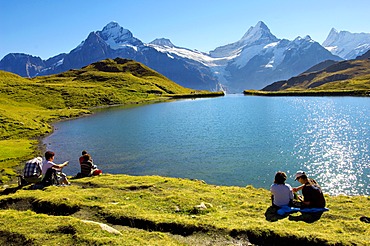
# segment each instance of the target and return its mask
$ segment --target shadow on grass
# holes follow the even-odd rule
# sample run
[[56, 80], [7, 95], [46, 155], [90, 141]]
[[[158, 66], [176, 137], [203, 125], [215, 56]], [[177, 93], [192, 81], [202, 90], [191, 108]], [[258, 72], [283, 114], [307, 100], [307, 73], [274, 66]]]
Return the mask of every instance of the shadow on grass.
[[[289, 217], [287, 218], [291, 221], [302, 221], [308, 223], [312, 223], [319, 220], [321, 217], [323, 213], [324, 212], [312, 213], [300, 213], [300, 215], [293, 215], [292, 213], [288, 214], [288, 213], [284, 215], [280, 215], [277, 213], [278, 209], [278, 208], [271, 206], [266, 210], [265, 215], [265, 217], [267, 221], [274, 222]], [[297, 213], [299, 212], [294, 212]]]
[[0, 192], [0, 195], [7, 195], [16, 193], [19, 189], [22, 189], [22, 186], [19, 186], [15, 187], [7, 188]]
[[302, 213], [302, 214], [297, 216], [291, 215], [289, 215], [289, 220], [292, 221], [302, 221], [308, 223], [312, 223], [319, 220], [321, 217], [323, 213], [324, 212], [318, 212], [316, 213]]
[[288, 214], [282, 216], [282, 215], [277, 214], [278, 208], [271, 206], [266, 210], [265, 215], [266, 220], [271, 222], [275, 222], [281, 219], [283, 219], [289, 216], [288, 215]]

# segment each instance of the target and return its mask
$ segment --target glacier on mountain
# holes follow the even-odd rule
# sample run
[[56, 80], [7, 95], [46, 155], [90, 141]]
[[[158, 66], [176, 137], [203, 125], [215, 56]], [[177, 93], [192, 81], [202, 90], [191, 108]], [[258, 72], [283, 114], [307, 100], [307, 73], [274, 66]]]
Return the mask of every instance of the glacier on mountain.
[[143, 45], [143, 43], [138, 39], [134, 37], [132, 33], [128, 30], [122, 27], [116, 22], [110, 22], [109, 24], [104, 27], [102, 31], [95, 32], [111, 47], [109, 48], [111, 48], [115, 50], [125, 47], [130, 47], [136, 50], [137, 52], [137, 46]]
[[356, 58], [356, 57], [365, 53], [370, 49], [370, 33], [353, 33], [346, 31], [342, 31], [338, 32], [335, 28], [332, 28], [328, 36], [322, 45], [333, 54], [347, 60]]
[[[280, 39], [273, 35], [265, 23], [259, 21], [255, 26], [251, 26], [243, 36], [236, 42], [218, 47], [208, 53], [176, 46], [167, 38], [158, 38], [149, 43], [144, 43], [138, 39], [128, 30], [122, 27], [116, 22], [110, 22], [100, 31], [91, 32], [85, 40], [67, 54], [60, 54], [45, 61], [28, 56], [20, 58], [7, 56], [0, 61], [0, 69], [18, 73], [22, 76], [29, 76], [44, 75], [62, 72], [71, 69], [77, 69], [102, 59], [119, 57], [136, 60], [161, 73], [182, 86], [197, 89], [217, 90], [217, 88], [227, 88], [228, 92], [239, 93], [246, 89], [260, 89], [278, 80], [288, 79], [325, 60], [341, 60], [308, 36], [303, 38], [299, 37], [291, 41], [286, 39]], [[366, 48], [366, 43], [357, 47]], [[14, 70], [8, 68], [13, 67], [18, 67]]]

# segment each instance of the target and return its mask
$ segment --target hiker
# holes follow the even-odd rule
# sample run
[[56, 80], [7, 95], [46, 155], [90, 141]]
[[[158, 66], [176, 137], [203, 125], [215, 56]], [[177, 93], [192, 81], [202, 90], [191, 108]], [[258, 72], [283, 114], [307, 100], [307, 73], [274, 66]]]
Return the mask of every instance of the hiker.
[[59, 172], [60, 177], [59, 178], [59, 183], [62, 184], [69, 185], [70, 183], [67, 178], [65, 174], [61, 172], [63, 167], [67, 166], [68, 165], [68, 161], [67, 161], [62, 164], [56, 164], [53, 162], [54, 160], [55, 153], [51, 151], [47, 151], [46, 153], [45, 151], [45, 161], [42, 168], [43, 182], [50, 178], [49, 175], [51, 175], [53, 171], [54, 172]]
[[279, 208], [283, 206], [291, 206], [293, 201], [293, 194], [292, 187], [288, 184], [285, 183], [287, 176], [285, 172], [278, 171], [275, 175], [274, 184], [272, 184], [270, 189], [272, 193], [272, 206], [275, 207]]
[[305, 172], [303, 171], [298, 171], [295, 175], [295, 180], [299, 181], [302, 185], [293, 189], [293, 192], [298, 192], [296, 191], [302, 190], [303, 200], [300, 196], [298, 197], [300, 201], [298, 204], [294, 204], [299, 207], [312, 208], [324, 208], [326, 204], [326, 202], [322, 191], [320, 186], [319, 185], [314, 179], [308, 178]]
[[26, 162], [24, 169], [23, 177], [26, 182], [31, 184], [32, 183], [37, 183], [41, 181], [42, 179], [42, 165], [43, 167], [42, 160], [43, 162], [42, 157], [37, 157], [35, 158], [30, 160]]

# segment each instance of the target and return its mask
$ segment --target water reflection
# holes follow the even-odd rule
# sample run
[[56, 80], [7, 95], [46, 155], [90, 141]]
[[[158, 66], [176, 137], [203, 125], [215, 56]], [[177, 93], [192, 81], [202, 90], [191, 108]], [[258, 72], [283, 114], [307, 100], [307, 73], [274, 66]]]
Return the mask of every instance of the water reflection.
[[370, 163], [369, 152], [369, 129], [365, 127], [367, 123], [364, 119], [366, 119], [364, 112], [360, 107], [357, 107], [357, 117], [353, 117], [351, 110], [348, 110], [348, 105], [335, 103], [338, 101], [327, 100], [325, 104], [317, 104], [323, 101], [316, 99], [317, 103], [308, 103], [306, 99], [297, 99], [297, 105], [304, 107], [306, 115], [305, 116], [306, 127], [303, 132], [299, 134], [295, 148], [295, 154], [302, 164], [302, 169], [307, 170], [309, 174], [317, 179], [325, 191], [333, 195], [344, 194], [369, 194], [369, 167]]

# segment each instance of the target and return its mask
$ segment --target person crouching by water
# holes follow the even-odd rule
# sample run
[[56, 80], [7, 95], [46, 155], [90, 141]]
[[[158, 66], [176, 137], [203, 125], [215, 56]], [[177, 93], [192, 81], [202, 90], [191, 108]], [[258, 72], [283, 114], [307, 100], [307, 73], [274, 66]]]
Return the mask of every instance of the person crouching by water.
[[317, 182], [313, 179], [307, 177], [306, 173], [303, 171], [298, 171], [295, 175], [295, 180], [299, 181], [302, 185], [293, 189], [294, 193], [300, 190], [302, 190], [303, 200], [301, 196], [300, 198], [299, 196], [300, 203], [295, 203], [295, 206], [301, 207], [312, 208], [324, 208], [326, 205], [326, 203], [323, 192], [322, 192], [321, 188]]
[[62, 164], [56, 164], [53, 162], [54, 160], [55, 153], [51, 151], [47, 151], [46, 153], [45, 151], [45, 161], [42, 167], [42, 174], [43, 178], [42, 182], [45, 184], [50, 185], [50, 180], [53, 172], [59, 172], [58, 180], [59, 184], [62, 184], [69, 185], [70, 183], [67, 178], [65, 174], [61, 172], [63, 168], [63, 167], [67, 166], [69, 162], [67, 161]]
[[272, 184], [270, 189], [272, 193], [272, 203], [273, 207], [292, 206], [293, 200], [293, 194], [292, 187], [288, 184], [285, 183], [287, 176], [285, 172], [280, 171], [276, 173], [274, 181], [274, 184]]

